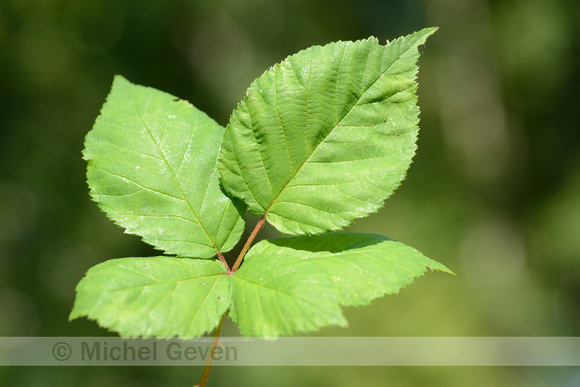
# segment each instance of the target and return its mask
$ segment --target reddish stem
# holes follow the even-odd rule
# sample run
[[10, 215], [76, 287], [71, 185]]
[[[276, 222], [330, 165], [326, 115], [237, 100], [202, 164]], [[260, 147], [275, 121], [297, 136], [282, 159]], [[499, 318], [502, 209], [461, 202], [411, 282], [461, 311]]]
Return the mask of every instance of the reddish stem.
[[219, 250], [217, 250], [217, 254], [219, 259], [225, 266], [227, 270], [227, 272], [229, 275], [231, 271], [229, 266], [227, 262], [222, 254]]
[[263, 226], [266, 219], [266, 214], [263, 214], [245, 244], [237, 259], [232, 268], [231, 273], [237, 271], [243, 260], [246, 254], [254, 240], [257, 234]]
[[193, 387], [205, 387], [207, 383], [212, 363], [218, 343], [220, 333], [224, 318], [225, 318], [225, 312], [220, 321], [219, 325], [215, 328], [210, 346], [208, 357], [206, 362], [200, 383]]
[[[263, 226], [266, 219], [266, 214], [263, 214], [256, 226], [250, 235], [231, 270], [230, 269], [222, 254], [218, 250], [218, 257], [222, 263], [226, 264], [227, 271], [230, 275], [238, 269], [242, 262], [245, 255], [251, 246], [257, 234]], [[200, 383], [193, 387], [205, 387], [207, 383], [212, 363], [218, 343], [219, 337], [225, 314], [223, 314], [219, 324], [214, 331], [209, 353]]]

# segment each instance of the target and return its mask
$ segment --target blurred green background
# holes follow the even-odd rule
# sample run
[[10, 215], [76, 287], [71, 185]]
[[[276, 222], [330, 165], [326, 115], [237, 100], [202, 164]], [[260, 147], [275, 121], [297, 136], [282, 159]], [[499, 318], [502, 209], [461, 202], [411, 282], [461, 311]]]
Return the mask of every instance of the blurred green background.
[[[125, 235], [89, 199], [81, 156], [84, 136], [89, 131], [110, 88], [113, 74], [122, 74], [133, 82], [161, 89], [193, 103], [223, 125], [251, 82], [269, 66], [310, 45], [376, 36], [383, 42], [428, 26], [440, 26], [439, 32], [429, 39], [420, 61], [419, 98], [422, 119], [418, 153], [404, 183], [378, 214], [354, 222], [351, 231], [380, 233], [408, 244], [450, 267], [458, 276], [435, 273], [420, 279], [397, 295], [378, 300], [368, 307], [345, 309], [350, 329], [326, 328], [312, 335], [383, 336], [580, 336], [580, 2], [573, 0], [330, 0], [0, 0], [0, 336], [95, 336], [112, 335], [86, 320], [68, 322], [76, 284], [90, 266], [110, 258], [154, 254], [136, 237]], [[579, 368], [456, 367], [247, 367], [218, 368], [211, 371], [210, 386], [580, 386]], [[189, 386], [198, 382], [202, 369], [182, 367], [59, 367], [0, 367], [0, 386]], [[223, 335], [238, 335], [235, 327], [227, 323]]]

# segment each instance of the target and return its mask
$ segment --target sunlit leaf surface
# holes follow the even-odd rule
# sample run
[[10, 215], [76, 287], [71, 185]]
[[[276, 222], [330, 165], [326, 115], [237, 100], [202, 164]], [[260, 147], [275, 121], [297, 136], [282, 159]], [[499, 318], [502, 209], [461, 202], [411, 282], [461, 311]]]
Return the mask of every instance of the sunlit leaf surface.
[[94, 126], [87, 136], [83, 155], [88, 162], [87, 178], [92, 197], [107, 214], [113, 220], [129, 233], [141, 236], [146, 242], [167, 253], [188, 257], [207, 258], [215, 256], [217, 250], [228, 251], [238, 242], [244, 227], [244, 221], [240, 212], [245, 210], [243, 205], [234, 202], [222, 193], [218, 182], [216, 161], [224, 129], [205, 114], [187, 102], [155, 89], [134, 85], [121, 77], [116, 77], [112, 89]]
[[273, 67], [251, 84], [246, 96], [233, 113], [224, 138], [219, 167], [223, 186], [231, 194], [244, 200], [253, 214], [267, 213], [269, 222], [282, 232], [292, 234], [312, 234], [341, 229], [357, 218], [376, 211], [403, 180], [416, 148], [419, 110], [416, 99], [418, 47], [437, 29], [429, 28], [381, 46], [375, 38], [354, 42], [341, 42], [312, 47], [291, 56]]
[[110, 260], [92, 267], [78, 285], [75, 305], [70, 317], [72, 319], [84, 316], [98, 321], [99, 325], [117, 332], [122, 336], [133, 337], [172, 337], [176, 335], [182, 337], [196, 337], [214, 329], [229, 306], [231, 290], [230, 279], [223, 265], [219, 261], [209, 260], [161, 257], [149, 258], [126, 258]]

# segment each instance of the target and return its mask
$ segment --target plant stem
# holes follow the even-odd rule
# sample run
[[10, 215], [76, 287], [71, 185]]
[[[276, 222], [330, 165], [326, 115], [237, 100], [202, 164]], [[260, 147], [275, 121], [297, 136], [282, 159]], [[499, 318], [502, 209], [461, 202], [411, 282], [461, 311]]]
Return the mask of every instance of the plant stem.
[[245, 255], [249, 249], [257, 234], [263, 226], [266, 219], [266, 214], [263, 214], [245, 244], [237, 259], [232, 268], [231, 272], [236, 272], [242, 262]]
[[[218, 256], [221, 262], [225, 264], [230, 275], [238, 269], [242, 262], [245, 255], [249, 249], [257, 234], [264, 224], [266, 218], [266, 214], [263, 214], [256, 226], [250, 235], [231, 270], [230, 269], [222, 254], [218, 250]], [[214, 331], [210, 348], [200, 383], [193, 387], [205, 387], [207, 383], [212, 363], [217, 346], [221, 329], [225, 315], [225, 313], [223, 314], [219, 324]]]
[[225, 318], [225, 312], [220, 321], [219, 325], [215, 328], [210, 346], [208, 355], [200, 383], [193, 387], [206, 387], [210, 372], [212, 363], [214, 357], [215, 351], [217, 347], [220, 333], [224, 318]]

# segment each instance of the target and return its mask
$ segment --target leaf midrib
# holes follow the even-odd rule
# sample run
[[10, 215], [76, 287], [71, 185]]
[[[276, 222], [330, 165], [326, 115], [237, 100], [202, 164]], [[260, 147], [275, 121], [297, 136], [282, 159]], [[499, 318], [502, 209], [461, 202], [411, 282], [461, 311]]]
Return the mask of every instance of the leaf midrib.
[[[171, 175], [184, 200], [194, 217], [197, 221], [199, 226], [206, 236], [211, 243], [213, 247], [216, 251], [216, 255], [220, 253], [216, 243], [205, 228], [201, 220], [197, 214], [189, 201], [185, 192], [175, 173], [171, 167], [164, 153], [160, 147], [144, 119], [143, 116], [135, 104], [131, 103], [131, 105], [134, 109], [142, 124], [154, 145], [156, 149]], [[185, 152], [187, 154], [187, 148]]]
[[[400, 53], [385, 70], [381, 72], [379, 76], [361, 93], [357, 99], [334, 126], [326, 134], [316, 145], [308, 156], [304, 160], [284, 185], [278, 194], [274, 198], [271, 203], [265, 211], [263, 215], [267, 215], [271, 209], [277, 202], [277, 200], [282, 194], [304, 165], [315, 152], [318, 148], [325, 140], [342, 122], [358, 104], [367, 91], [368, 92], [381, 77], [384, 74], [407, 52], [415, 47], [414, 45], [410, 45], [407, 49]], [[338, 66], [339, 68], [344, 56], [344, 54]], [[368, 61], [368, 53], [367, 55], [367, 63]], [[277, 85], [277, 78], [276, 83]]]

